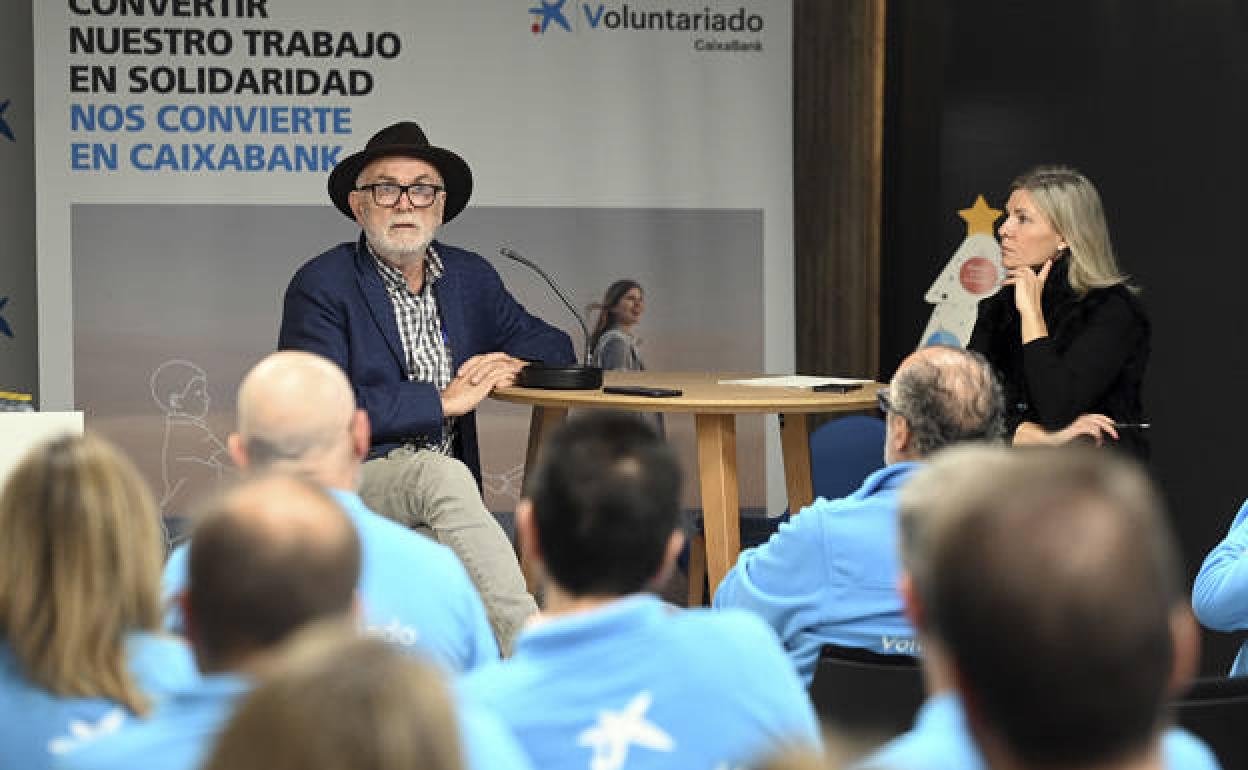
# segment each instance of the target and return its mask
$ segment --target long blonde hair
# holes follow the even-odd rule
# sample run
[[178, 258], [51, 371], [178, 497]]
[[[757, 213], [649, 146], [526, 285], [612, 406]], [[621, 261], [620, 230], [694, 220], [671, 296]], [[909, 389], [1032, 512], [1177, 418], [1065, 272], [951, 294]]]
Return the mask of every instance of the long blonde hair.
[[288, 642], [257, 688], [243, 700], [221, 734], [203, 770], [336, 770], [349, 767], [355, 770], [459, 770], [464, 767], [457, 724], [446, 684], [432, 665], [405, 656], [381, 640], [359, 637], [355, 630], [329, 621], [311, 625]]
[[128, 671], [125, 648], [128, 631], [158, 629], [160, 622], [160, 575], [163, 551], [159, 514], [148, 489], [131, 463], [105, 440], [91, 437], [63, 437], [32, 449], [11, 475], [0, 496], [0, 635], [11, 647], [25, 674], [36, 684], [60, 696], [106, 698], [121, 703], [137, 714], [145, 713], [149, 703]]
[[1102, 288], [1127, 283], [1127, 276], [1119, 269], [1112, 246], [1100, 197], [1094, 185], [1080, 171], [1064, 166], [1039, 166], [1014, 179], [1011, 190], [1023, 189], [1029, 194], [1036, 205], [1066, 242], [1070, 252], [1068, 278], [1071, 288], [1080, 296], [1095, 288]]

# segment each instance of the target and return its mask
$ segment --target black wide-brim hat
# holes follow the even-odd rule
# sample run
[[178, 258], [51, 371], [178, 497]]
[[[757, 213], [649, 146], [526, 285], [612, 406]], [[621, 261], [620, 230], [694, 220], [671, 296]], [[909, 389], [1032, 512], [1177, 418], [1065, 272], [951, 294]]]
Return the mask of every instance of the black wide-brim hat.
[[446, 190], [446, 197], [443, 214], [443, 222], [449, 222], [464, 209], [471, 195], [473, 182], [470, 168], [460, 156], [449, 150], [431, 145], [422, 129], [415, 122], [403, 121], [384, 128], [371, 137], [363, 150], [344, 159], [332, 171], [328, 180], [329, 195], [336, 208], [351, 220], [355, 219], [348, 200], [360, 173], [369, 163], [379, 158], [399, 156], [421, 159], [433, 165], [441, 174]]

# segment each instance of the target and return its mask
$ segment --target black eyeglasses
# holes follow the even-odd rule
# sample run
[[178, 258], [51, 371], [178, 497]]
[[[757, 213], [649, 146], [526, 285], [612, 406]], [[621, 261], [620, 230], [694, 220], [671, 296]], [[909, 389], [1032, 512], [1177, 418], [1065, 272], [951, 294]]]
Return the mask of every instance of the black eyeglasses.
[[426, 208], [432, 205], [436, 199], [438, 193], [445, 190], [445, 186], [421, 182], [408, 185], [402, 185], [394, 183], [377, 183], [358, 186], [355, 191], [369, 191], [375, 204], [382, 207], [391, 208], [398, 205], [402, 196], [406, 193], [408, 200], [414, 208]]

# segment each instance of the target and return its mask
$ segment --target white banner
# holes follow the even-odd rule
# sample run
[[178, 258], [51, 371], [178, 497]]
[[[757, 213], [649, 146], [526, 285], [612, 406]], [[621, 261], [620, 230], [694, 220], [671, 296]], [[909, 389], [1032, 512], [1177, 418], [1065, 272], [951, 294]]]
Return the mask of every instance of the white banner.
[[[298, 265], [358, 231], [329, 205], [324, 186], [329, 170], [386, 124], [405, 119], [419, 121], [433, 143], [454, 149], [470, 163], [477, 183], [468, 210], [440, 237], [490, 257], [505, 244], [547, 266], [582, 306], [596, 300], [615, 278], [636, 278], [647, 291], [647, 311], [640, 328], [650, 369], [793, 370], [791, 156], [791, 9], [788, 1], [575, 3], [557, 0], [366, 0], [348, 5], [327, 0], [60, 0], [35, 3], [39, 283], [40, 395], [44, 408], [84, 408], [89, 424], [123, 444], [167, 495], [176, 496], [230, 472], [215, 448], [233, 424], [233, 393], [243, 372], [275, 345], [281, 293]], [[528, 422], [523, 410], [489, 403], [481, 415], [487, 488], [494, 508], [510, 510]], [[581, 340], [579, 328], [540, 282], [507, 263], [499, 271], [520, 302]], [[783, 500], [775, 443], [764, 453], [762, 426], [748, 420], [741, 428], [742, 458], [770, 457], [776, 500]], [[169, 447], [203, 439], [199, 481], [170, 466]], [[742, 462], [745, 505], [763, 505], [763, 463]], [[670, 431], [692, 460], [692, 428], [671, 420]], [[195, 406], [169, 404], [170, 387], [195, 398]]]

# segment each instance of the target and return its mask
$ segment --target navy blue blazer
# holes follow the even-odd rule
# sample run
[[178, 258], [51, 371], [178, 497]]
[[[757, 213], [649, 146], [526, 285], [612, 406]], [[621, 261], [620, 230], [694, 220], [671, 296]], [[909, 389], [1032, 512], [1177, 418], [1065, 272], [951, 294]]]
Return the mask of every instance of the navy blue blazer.
[[[278, 347], [313, 352], [338, 363], [353, 386], [359, 406], [367, 411], [373, 432], [370, 458], [380, 456], [406, 442], [422, 443], [440, 435], [443, 417], [439, 392], [432, 382], [407, 381], [405, 357], [391, 301], [362, 237], [356, 242], [343, 243], [309, 261], [296, 272], [286, 291]], [[528, 313], [506, 290], [496, 270], [480, 255], [438, 242], [434, 244], [446, 271], [433, 287], [454, 369], [476, 354], [499, 351], [521, 358], [560, 365], [575, 363], [575, 354], [568, 335]], [[474, 411], [459, 418], [455, 452], [480, 481], [480, 464]]]

